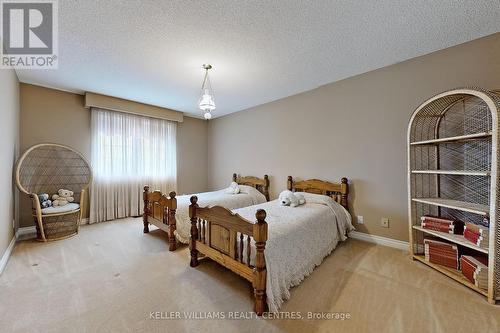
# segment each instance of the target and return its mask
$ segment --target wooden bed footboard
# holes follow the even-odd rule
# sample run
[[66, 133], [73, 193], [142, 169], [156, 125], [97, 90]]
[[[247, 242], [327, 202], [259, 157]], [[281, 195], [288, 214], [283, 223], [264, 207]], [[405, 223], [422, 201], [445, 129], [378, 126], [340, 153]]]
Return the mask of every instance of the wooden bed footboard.
[[[177, 246], [176, 238], [174, 233], [176, 229], [176, 220], [175, 215], [177, 207], [176, 192], [170, 192], [168, 196], [159, 191], [155, 191], [151, 192], [149, 186], [145, 185], [143, 195], [144, 205], [143, 222], [144, 226], [143, 233], [149, 233], [149, 223], [151, 223], [168, 234], [169, 246], [169, 250], [172, 251], [176, 250]], [[269, 202], [269, 184], [270, 184], [268, 175], [264, 175], [264, 178], [260, 178], [252, 176], [238, 176], [235, 172], [232, 177], [232, 180], [240, 185], [245, 185], [252, 186], [264, 195]]]
[[144, 226], [143, 233], [149, 233], [149, 223], [151, 223], [168, 234], [169, 248], [170, 252], [176, 250], [176, 239], [174, 234], [176, 227], [175, 213], [177, 208], [177, 204], [176, 193], [172, 191], [167, 196], [158, 191], [149, 192], [149, 186], [145, 185], [143, 195], [144, 205], [143, 222]]
[[[252, 283], [255, 300], [254, 311], [261, 316], [266, 310], [266, 266], [264, 253], [268, 234], [268, 227], [265, 220], [266, 212], [261, 209], [256, 212], [256, 223], [247, 220], [225, 208], [220, 206], [206, 207], [202, 208], [197, 205], [197, 196], [191, 196], [190, 201], [189, 213], [191, 221], [191, 233], [190, 250], [191, 256], [190, 267], [197, 267], [200, 253], [226, 267]], [[255, 240], [255, 266], [251, 265], [252, 254], [251, 239]], [[246, 253], [243, 252], [246, 243]]]
[[[198, 207], [198, 198], [193, 195], [190, 199], [189, 213], [191, 224], [190, 257], [190, 267], [198, 266], [199, 256], [203, 255], [202, 259], [209, 258], [215, 261], [251, 282], [254, 289], [255, 302], [254, 311], [261, 316], [267, 307], [266, 296], [266, 263], [264, 254], [268, 237], [268, 226], [266, 220], [266, 212], [261, 209], [257, 210], [255, 223], [249, 221], [225, 208], [219, 206], [207, 207]], [[342, 178], [340, 183], [333, 183], [316, 179], [297, 181], [290, 176], [286, 179], [288, 189], [295, 192], [305, 192], [325, 195], [330, 197], [348, 210], [348, 199], [349, 187], [347, 178]], [[255, 253], [252, 253], [252, 238], [255, 242]], [[262, 182], [263, 185], [268, 184], [268, 180], [265, 176], [266, 182]]]

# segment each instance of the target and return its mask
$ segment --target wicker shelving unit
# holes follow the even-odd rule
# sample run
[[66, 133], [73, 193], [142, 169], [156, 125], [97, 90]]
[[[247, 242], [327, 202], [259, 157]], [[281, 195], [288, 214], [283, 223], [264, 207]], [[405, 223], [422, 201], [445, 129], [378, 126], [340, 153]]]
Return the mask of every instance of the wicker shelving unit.
[[[500, 96], [498, 92], [475, 88], [461, 88], [448, 91], [435, 96], [421, 104], [412, 115], [408, 128], [408, 193], [410, 252], [414, 260], [424, 263], [460, 283], [487, 297], [490, 304], [500, 299], [500, 247], [499, 198], [498, 194], [500, 183], [498, 171], [499, 161], [499, 124]], [[423, 254], [423, 241], [425, 234], [457, 244], [461, 248], [488, 256], [488, 290], [482, 290], [469, 281], [458, 271], [426, 261]], [[420, 227], [420, 218], [424, 215], [431, 215], [490, 226], [489, 249], [480, 248], [460, 235], [427, 230]]]

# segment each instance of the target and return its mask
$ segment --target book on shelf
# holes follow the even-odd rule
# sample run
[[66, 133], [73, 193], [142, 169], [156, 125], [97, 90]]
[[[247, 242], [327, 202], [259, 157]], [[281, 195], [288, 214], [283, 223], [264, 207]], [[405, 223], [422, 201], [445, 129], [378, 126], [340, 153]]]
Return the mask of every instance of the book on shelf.
[[451, 219], [447, 219], [428, 215], [421, 216], [421, 227], [425, 229], [454, 234], [461, 234], [463, 231], [463, 223]]
[[427, 226], [423, 224], [422, 223], [421, 227], [427, 230], [429, 230], [441, 232], [452, 234], [454, 234], [454, 229], [444, 228], [432, 226]]
[[458, 246], [455, 244], [443, 241], [430, 238], [424, 238], [424, 254], [425, 260], [434, 263], [457, 270], [459, 269], [459, 257]]
[[482, 225], [475, 224], [473, 223], [467, 222], [465, 225], [465, 229], [470, 230], [470, 231], [481, 235], [485, 235], [489, 234], [489, 228]]
[[467, 222], [465, 225], [463, 234], [465, 239], [484, 249], [489, 249], [489, 228], [484, 226], [471, 223]]
[[434, 248], [438, 248], [444, 250], [449, 250], [449, 249], [453, 250], [457, 249], [457, 245], [449, 242], [438, 239], [431, 237], [425, 237], [424, 240], [424, 245], [426, 244]]
[[480, 244], [481, 243], [486, 244], [489, 242], [489, 238], [480, 235], [472, 232], [471, 231], [466, 229], [464, 232], [464, 237], [468, 240], [476, 244]]
[[445, 224], [453, 224], [454, 220], [448, 219], [443, 218], [429, 215], [425, 215], [421, 217], [421, 220], [423, 221]]
[[485, 257], [479, 257], [466, 255], [462, 255], [460, 259], [461, 270], [464, 277], [476, 286], [481, 289], [486, 290], [488, 289], [488, 267], [486, 262], [485, 264]]

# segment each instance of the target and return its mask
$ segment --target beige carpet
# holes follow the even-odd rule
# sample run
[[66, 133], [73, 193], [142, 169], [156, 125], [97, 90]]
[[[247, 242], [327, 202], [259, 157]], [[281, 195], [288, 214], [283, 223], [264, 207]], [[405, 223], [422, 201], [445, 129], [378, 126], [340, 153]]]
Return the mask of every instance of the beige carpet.
[[350, 239], [340, 246], [299, 286], [293, 289], [291, 299], [283, 305], [282, 311], [298, 311], [305, 316], [309, 312], [341, 312], [350, 314], [349, 320], [264, 320], [260, 318], [244, 320], [186, 320], [150, 319], [150, 312], [160, 312], [164, 318], [168, 312], [201, 312], [200, 317], [205, 311], [222, 312], [227, 317], [231, 311], [251, 311], [252, 303], [249, 283], [212, 262], [204, 261], [195, 269], [188, 267], [188, 248], [182, 247], [175, 252], [169, 252], [164, 232], [156, 230], [144, 236], [140, 219], [127, 219], [83, 227], [79, 235], [70, 239], [45, 244], [32, 241], [25, 241], [18, 243], [5, 271], [0, 278], [0, 331], [5, 332], [183, 332], [191, 331], [216, 332], [332, 332], [496, 332], [500, 330], [500, 306], [489, 305], [484, 298], [421, 264], [410, 260], [405, 252]]

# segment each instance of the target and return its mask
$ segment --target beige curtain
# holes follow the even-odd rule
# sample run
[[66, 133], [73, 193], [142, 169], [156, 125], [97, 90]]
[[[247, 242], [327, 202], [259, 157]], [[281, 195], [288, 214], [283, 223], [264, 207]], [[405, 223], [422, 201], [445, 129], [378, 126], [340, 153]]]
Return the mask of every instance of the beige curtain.
[[91, 159], [94, 175], [90, 190], [90, 223], [106, 221], [125, 217], [141, 215], [143, 207], [142, 192], [144, 185], [150, 185], [152, 189], [158, 189], [164, 192], [176, 190], [177, 177], [176, 162], [176, 122], [95, 108], [91, 108]]

